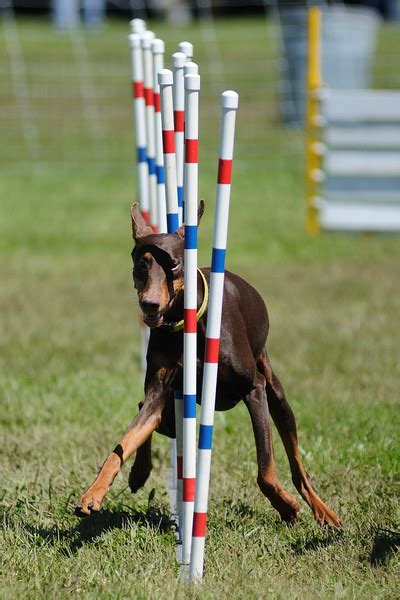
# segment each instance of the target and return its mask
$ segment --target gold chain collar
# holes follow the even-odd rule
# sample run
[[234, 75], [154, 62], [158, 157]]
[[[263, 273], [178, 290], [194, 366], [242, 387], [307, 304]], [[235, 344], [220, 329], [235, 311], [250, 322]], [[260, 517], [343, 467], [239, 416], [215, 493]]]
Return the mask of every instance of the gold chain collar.
[[[197, 269], [202, 279], [204, 290], [204, 294], [202, 303], [197, 312], [196, 317], [197, 323], [201, 319], [207, 307], [208, 301], [208, 284], [206, 279], [204, 275], [198, 267]], [[168, 328], [172, 332], [178, 332], [184, 328], [184, 319], [177, 322], [163, 322], [159, 327]]]

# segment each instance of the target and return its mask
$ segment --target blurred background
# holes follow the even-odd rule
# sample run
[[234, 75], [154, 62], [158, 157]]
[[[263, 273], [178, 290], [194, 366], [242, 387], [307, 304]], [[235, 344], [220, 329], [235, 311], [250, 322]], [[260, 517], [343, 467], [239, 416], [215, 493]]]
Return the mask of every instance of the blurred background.
[[[256, 144], [261, 130], [260, 125], [276, 127], [281, 117], [284, 123], [301, 124], [304, 107], [305, 23], [304, 2], [219, 0], [191, 2], [167, 0], [132, 1], [74, 0], [1, 0], [2, 26], [0, 64], [0, 96], [1, 160], [12, 164], [30, 161], [37, 164], [49, 161], [75, 164], [92, 163], [121, 166], [131, 159], [132, 132], [129, 99], [129, 52], [126, 40], [129, 19], [137, 16], [156, 19], [167, 45], [167, 56], [174, 51], [179, 39], [191, 38], [203, 77], [203, 114], [216, 113], [215, 102], [211, 102], [226, 85], [238, 90], [244, 103], [242, 115], [252, 115], [245, 128], [251, 143], [250, 152], [261, 162], [271, 160]], [[400, 16], [400, 0], [367, 0], [358, 4], [354, 15], [347, 5], [346, 24], [334, 14], [345, 10], [344, 3], [330, 3], [326, 26], [330, 28], [325, 55], [324, 78], [327, 84], [336, 87], [363, 87], [400, 88], [400, 77], [396, 41]], [[283, 149], [280, 158], [290, 159], [290, 149]]]

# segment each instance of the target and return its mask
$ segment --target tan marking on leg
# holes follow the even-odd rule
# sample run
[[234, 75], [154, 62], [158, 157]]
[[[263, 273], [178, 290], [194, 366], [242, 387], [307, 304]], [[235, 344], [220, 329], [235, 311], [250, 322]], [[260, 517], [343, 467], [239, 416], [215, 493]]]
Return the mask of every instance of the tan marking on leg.
[[277, 477], [273, 450], [271, 430], [267, 401], [265, 391], [265, 380], [263, 375], [257, 373], [257, 382], [255, 387], [247, 397], [245, 401], [251, 417], [256, 445], [258, 468], [258, 475], [257, 482], [262, 493], [268, 498], [272, 505], [279, 513], [283, 521], [289, 524], [293, 524], [297, 520], [300, 510], [299, 504], [293, 495], [285, 491]]
[[289, 462], [292, 475], [292, 481], [304, 500], [310, 507], [316, 520], [321, 524], [326, 524], [336, 526], [340, 526], [340, 520], [333, 510], [328, 507], [319, 497], [304, 467], [298, 447], [297, 432], [296, 424], [293, 412], [288, 403], [282, 386], [278, 378], [273, 372], [267, 356], [264, 351], [257, 364], [259, 370], [265, 377], [267, 384], [267, 396], [270, 412], [278, 431], [284, 445]]
[[95, 480], [83, 494], [77, 506], [76, 513], [79, 516], [88, 516], [91, 512], [100, 510], [101, 503], [109, 489], [124, 462], [142, 445], [149, 436], [157, 427], [161, 419], [154, 416], [148, 419], [142, 426], [138, 427], [133, 426], [125, 435], [112, 453], [108, 456]]

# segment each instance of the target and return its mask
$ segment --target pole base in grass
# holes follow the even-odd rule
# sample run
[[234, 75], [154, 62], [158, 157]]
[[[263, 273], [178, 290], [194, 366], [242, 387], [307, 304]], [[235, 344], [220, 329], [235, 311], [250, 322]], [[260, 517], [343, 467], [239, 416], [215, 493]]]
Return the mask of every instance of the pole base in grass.
[[189, 565], [187, 564], [181, 564], [179, 570], [179, 579], [180, 583], [184, 584], [188, 584], [190, 582], [189, 569]]
[[176, 561], [182, 568], [182, 544], [181, 542], [177, 540], [176, 551]]

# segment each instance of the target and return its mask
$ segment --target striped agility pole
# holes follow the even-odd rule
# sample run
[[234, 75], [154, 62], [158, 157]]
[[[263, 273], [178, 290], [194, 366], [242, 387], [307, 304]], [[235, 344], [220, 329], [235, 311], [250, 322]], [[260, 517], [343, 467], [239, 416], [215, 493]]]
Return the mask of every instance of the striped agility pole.
[[176, 52], [172, 56], [174, 79], [173, 91], [174, 111], [175, 148], [176, 156], [177, 182], [179, 214], [179, 224], [183, 223], [183, 181], [184, 159], [184, 104], [185, 100], [184, 83], [184, 66], [187, 61], [186, 55], [180, 52]]
[[137, 33], [133, 33], [128, 36], [131, 52], [132, 80], [132, 93], [134, 109], [135, 134], [136, 140], [138, 181], [139, 203], [141, 212], [147, 223], [149, 223], [149, 202], [148, 179], [148, 167], [146, 151], [145, 101], [144, 96], [143, 71], [143, 67], [141, 41], [141, 35]]
[[188, 61], [192, 61], [193, 57], [193, 46], [190, 42], [184, 41], [180, 43], [179, 42], [178, 51], [181, 53], [185, 54], [188, 63]]
[[[160, 96], [164, 161], [165, 187], [166, 195], [167, 217], [167, 227], [168, 233], [174, 233], [179, 227], [178, 204], [175, 149], [174, 128], [173, 95], [173, 72], [167, 69], [163, 69], [158, 75], [158, 81], [160, 88]], [[181, 539], [182, 511], [183, 484], [182, 477], [182, 425], [178, 426], [183, 420], [183, 396], [182, 392], [176, 391], [174, 394], [175, 414], [176, 432], [176, 464], [177, 480], [176, 484], [177, 494], [178, 529], [179, 539]]]
[[173, 233], [179, 228], [176, 168], [176, 163], [174, 133], [173, 94], [172, 95], [173, 79], [172, 71], [164, 68], [158, 75], [158, 81], [160, 88], [160, 96], [163, 144], [166, 195], [167, 215], [167, 223], [168, 233]]
[[221, 97], [222, 119], [221, 124], [219, 161], [211, 270], [209, 292], [209, 305], [207, 322], [202, 393], [198, 450], [198, 461], [190, 568], [189, 575], [191, 580], [201, 580], [203, 576], [205, 540], [211, 460], [212, 444], [220, 337], [224, 282], [225, 261], [231, 184], [231, 177], [236, 114], [238, 107], [238, 93], [231, 91], [225, 91]]
[[[145, 113], [145, 105], [143, 75], [143, 60], [141, 44], [141, 33], [145, 28], [144, 21], [140, 19], [135, 19], [131, 23], [133, 33], [128, 36], [131, 52], [132, 80], [132, 92], [134, 112], [135, 133], [136, 141], [137, 163], [138, 189], [139, 204], [141, 213], [147, 223], [150, 224], [149, 201], [149, 175], [147, 159]], [[144, 374], [147, 363], [146, 359], [149, 336], [150, 332], [148, 327], [144, 324], [142, 316], [140, 316], [140, 353], [141, 367]]]
[[[184, 156], [184, 78], [183, 67], [187, 60], [186, 56], [182, 53], [177, 52], [173, 54], [172, 58], [173, 70], [173, 93], [174, 115], [174, 132], [176, 163], [177, 190], [178, 204], [179, 226], [183, 221], [183, 178]], [[182, 390], [176, 390], [174, 395], [175, 397], [175, 415], [177, 458], [177, 499], [179, 522], [180, 541], [182, 542], [183, 537], [183, 425], [183, 394]], [[183, 562], [181, 556], [179, 562]]]
[[[184, 412], [183, 393], [181, 390], [174, 390], [174, 397], [175, 425], [176, 431], [175, 435], [176, 443], [176, 470], [177, 474], [176, 495], [176, 499], [178, 519], [178, 542], [182, 544], [183, 526], [183, 416]], [[177, 551], [177, 562], [182, 563], [182, 546]]]
[[[158, 81], [158, 73], [162, 71], [164, 67], [164, 63], [165, 43], [160, 39], [154, 39], [152, 42], [153, 64], [153, 78], [154, 84], [153, 88], [154, 94], [155, 124], [156, 160], [157, 190], [158, 220], [158, 233], [168, 233], [164, 166], [162, 127], [160, 93], [160, 87]], [[177, 462], [176, 439], [170, 439], [170, 456], [171, 474], [169, 482], [169, 487], [172, 517], [179, 527], [177, 509]]]
[[[198, 75], [199, 73], [199, 69], [197, 64], [189, 61], [185, 63], [184, 68], [184, 77], [189, 74]], [[183, 206], [185, 203], [185, 169], [184, 167], [183, 180], [184, 191], [183, 198]]]
[[184, 180], [185, 222], [184, 271], [184, 299], [183, 374], [183, 498], [182, 551], [182, 564], [189, 564], [190, 560], [196, 475], [196, 405], [197, 337], [197, 251], [198, 159], [199, 107], [200, 75], [189, 74], [184, 77], [185, 97], [185, 175]]
[[[173, 92], [174, 114], [174, 132], [176, 159], [176, 168], [177, 184], [178, 204], [179, 226], [183, 221], [183, 189], [184, 167], [184, 107], [185, 99], [183, 67], [187, 61], [187, 56], [182, 52], [177, 52], [172, 56], [174, 79]], [[179, 519], [179, 530], [182, 541], [183, 515], [183, 406], [183, 391], [175, 391], [175, 414], [176, 434], [177, 456], [177, 476], [178, 480], [177, 489], [177, 499]]]
[[160, 88], [158, 82], [158, 73], [164, 69], [164, 57], [165, 47], [164, 42], [160, 39], [154, 39], [152, 42], [153, 66], [153, 83], [154, 101], [155, 123], [156, 165], [157, 188], [158, 230], [159, 233], [167, 233], [166, 200], [165, 186], [164, 167], [162, 132], [161, 112], [160, 105]]
[[153, 71], [152, 42], [155, 36], [153, 32], [149, 31], [145, 31], [141, 36], [141, 41], [143, 53], [143, 70], [144, 88], [145, 104], [146, 106], [145, 115], [147, 150], [147, 158], [149, 173], [149, 194], [150, 216], [150, 223], [154, 231], [157, 232], [157, 180], [155, 160], [155, 121], [154, 112]]

